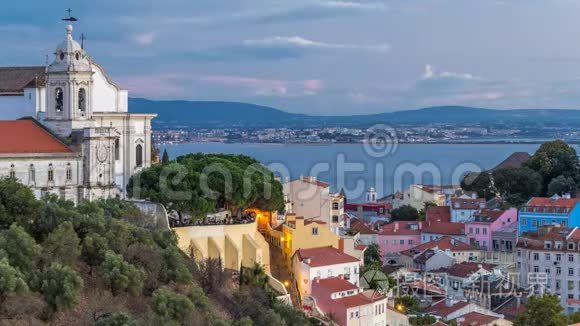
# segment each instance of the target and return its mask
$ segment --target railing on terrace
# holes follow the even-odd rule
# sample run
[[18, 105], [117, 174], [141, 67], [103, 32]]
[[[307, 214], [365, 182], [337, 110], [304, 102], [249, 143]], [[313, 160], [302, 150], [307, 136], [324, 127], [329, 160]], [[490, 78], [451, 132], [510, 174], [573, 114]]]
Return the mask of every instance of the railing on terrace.
[[178, 219], [173, 218], [169, 218], [169, 223], [171, 228], [198, 226], [228, 225], [250, 224], [255, 222], [256, 220], [255, 216], [251, 216], [250, 214], [245, 214], [240, 217], [233, 216], [221, 219], [194, 219], [188, 218], [183, 220], [183, 222]]

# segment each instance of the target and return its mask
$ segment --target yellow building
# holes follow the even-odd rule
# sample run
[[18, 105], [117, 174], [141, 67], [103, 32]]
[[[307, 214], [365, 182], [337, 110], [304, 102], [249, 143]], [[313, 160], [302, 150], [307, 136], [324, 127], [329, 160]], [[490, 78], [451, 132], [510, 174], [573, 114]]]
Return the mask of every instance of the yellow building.
[[224, 268], [230, 269], [239, 270], [241, 266], [250, 267], [257, 263], [263, 265], [267, 273], [269, 273], [270, 265], [269, 245], [262, 235], [258, 230], [258, 218], [255, 222], [243, 224], [206, 225], [198, 226], [178, 227], [173, 229], [177, 236], [178, 240], [178, 247], [198, 261], [209, 258], [219, 258], [223, 261]]
[[285, 223], [281, 225], [281, 237], [279, 240], [283, 254], [289, 267], [291, 264], [291, 256], [299, 249], [305, 249], [330, 246], [339, 249], [340, 238], [330, 230], [325, 222], [314, 220], [306, 220], [302, 217], [299, 217], [294, 214], [287, 214]]

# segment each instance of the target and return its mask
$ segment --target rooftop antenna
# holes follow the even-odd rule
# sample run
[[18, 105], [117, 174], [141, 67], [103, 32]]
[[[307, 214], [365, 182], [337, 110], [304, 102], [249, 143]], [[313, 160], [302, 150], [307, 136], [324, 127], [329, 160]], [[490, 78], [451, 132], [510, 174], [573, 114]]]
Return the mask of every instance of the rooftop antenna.
[[68, 17], [62, 19], [63, 21], [74, 22], [78, 21], [78, 19], [74, 17], [71, 16], [71, 14], [72, 10], [69, 8], [65, 11], [68, 13]]

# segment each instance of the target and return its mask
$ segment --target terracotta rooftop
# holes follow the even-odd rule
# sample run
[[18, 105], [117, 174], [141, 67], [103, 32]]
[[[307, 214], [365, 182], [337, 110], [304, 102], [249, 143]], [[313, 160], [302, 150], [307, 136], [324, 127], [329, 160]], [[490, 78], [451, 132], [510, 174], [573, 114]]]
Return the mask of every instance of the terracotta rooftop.
[[474, 216], [475, 222], [479, 222], [492, 223], [494, 222], [505, 213], [505, 210], [501, 210], [483, 209], [478, 212], [474, 214]]
[[448, 236], [444, 236], [440, 238], [426, 243], [424, 243], [409, 249], [401, 252], [401, 254], [412, 257], [425, 251], [429, 249], [434, 249], [455, 251], [467, 251], [474, 250], [474, 248], [468, 244], [454, 239]]
[[19, 120], [8, 120], [0, 121], [0, 153], [13, 154], [36, 153], [72, 153], [72, 150], [38, 122], [32, 119], [23, 119]]
[[26, 87], [34, 88], [38, 86], [45, 86], [45, 66], [29, 66], [27, 67], [0, 67], [0, 93], [22, 93]]
[[451, 208], [455, 210], [455, 209], [468, 210], [476, 210], [480, 209], [485, 208], [486, 202], [484, 198], [470, 199], [472, 198], [466, 199], [468, 198], [452, 198], [451, 201]]
[[465, 224], [461, 223], [443, 222], [437, 223], [432, 223], [423, 227], [422, 233], [429, 233], [449, 235], [465, 235]]
[[533, 207], [554, 208], [566, 208], [571, 209], [575, 206], [578, 201], [578, 198], [557, 198], [557, 199], [545, 197], [532, 197], [525, 206], [529, 207]]
[[457, 318], [454, 320], [458, 325], [473, 326], [485, 326], [490, 324], [495, 321], [501, 318], [476, 312], [471, 312]]
[[384, 299], [384, 296], [376, 294], [374, 290], [367, 290], [367, 291], [355, 295], [343, 297], [344, 298], [335, 299], [332, 301], [336, 304], [341, 305], [347, 308], [356, 307], [366, 305]]
[[332, 278], [320, 279], [316, 279], [312, 284], [313, 288], [318, 287], [324, 288], [332, 293], [353, 290], [357, 290], [358, 287], [346, 280], [340, 277], [330, 277]]
[[[321, 247], [306, 249], [298, 249], [295, 253], [301, 261], [312, 267], [316, 267], [348, 263], [360, 262], [360, 260], [345, 253], [333, 247]], [[310, 258], [310, 263], [305, 261]]]
[[428, 291], [440, 294], [445, 294], [446, 290], [437, 286], [433, 284], [425, 283], [424, 281], [420, 280], [416, 280], [411, 283], [407, 284], [407, 286], [413, 289], [420, 289], [426, 291]]
[[431, 206], [427, 208], [426, 213], [426, 221], [434, 223], [435, 222], [450, 222], [451, 219], [450, 208], [449, 206]]
[[560, 250], [567, 250], [567, 242], [576, 242], [580, 241], [580, 229], [576, 228], [541, 226], [538, 231], [530, 232], [526, 232], [518, 238], [517, 247], [538, 250], [557, 250], [553, 244], [550, 248], [545, 248], [545, 241], [561, 241], [563, 244]]
[[330, 186], [329, 183], [328, 183], [321, 181], [314, 177], [307, 176], [303, 176], [300, 180], [303, 182], [309, 183], [317, 186], [318, 187], [327, 188]]
[[384, 225], [382, 229], [379, 234], [384, 236], [397, 235], [419, 235], [423, 227], [424, 223], [416, 221], [397, 221]]
[[467, 262], [461, 262], [463, 263], [458, 263], [446, 268], [442, 268], [430, 271], [433, 273], [445, 273], [452, 276], [458, 277], [465, 278], [482, 269], [486, 270], [486, 271], [490, 272], [497, 267], [497, 265], [485, 263]]
[[373, 230], [367, 224], [360, 220], [356, 219], [352, 219], [351, 221], [350, 228], [357, 231], [361, 234], [377, 234], [377, 232]]
[[431, 314], [445, 318], [450, 314], [468, 305], [468, 303], [464, 301], [454, 301], [452, 305], [451, 306], [447, 306], [446, 301], [446, 299], [444, 299], [440, 301], [427, 308], [426, 312], [430, 314]]

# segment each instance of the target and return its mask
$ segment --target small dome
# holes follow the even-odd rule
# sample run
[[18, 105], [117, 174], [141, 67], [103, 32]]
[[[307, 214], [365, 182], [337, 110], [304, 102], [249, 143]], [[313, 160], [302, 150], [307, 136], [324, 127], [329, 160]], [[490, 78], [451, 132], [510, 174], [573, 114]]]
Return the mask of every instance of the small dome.
[[73, 25], [66, 25], [66, 38], [56, 49], [55, 55], [56, 55], [55, 61], [48, 67], [48, 72], [61, 72], [65, 71], [72, 72], [92, 72], [91, 62], [79, 43], [75, 41], [72, 35], [73, 29]]
[[79, 51], [83, 51], [79, 43], [74, 40], [72, 36], [73, 26], [71, 25], [67, 25], [66, 28], [67, 35], [65, 41], [64, 41], [58, 46], [56, 50], [57, 54], [62, 53], [74, 53]]

